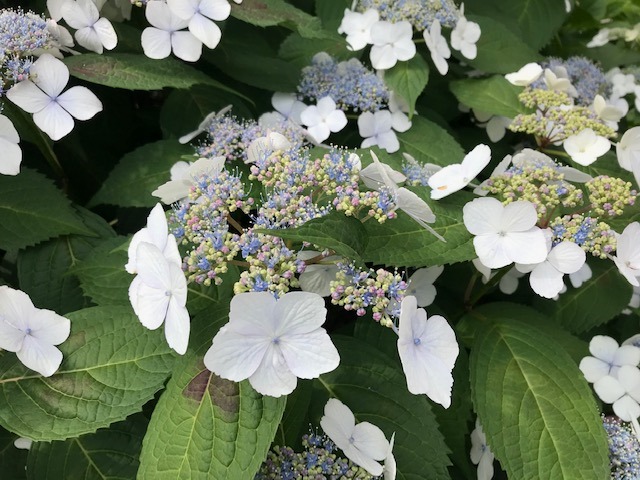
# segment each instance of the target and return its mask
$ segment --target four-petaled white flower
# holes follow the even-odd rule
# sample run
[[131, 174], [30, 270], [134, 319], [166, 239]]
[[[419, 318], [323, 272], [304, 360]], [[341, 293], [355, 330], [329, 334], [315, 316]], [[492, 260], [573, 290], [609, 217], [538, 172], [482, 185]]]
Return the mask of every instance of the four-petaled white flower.
[[450, 58], [451, 52], [445, 38], [441, 33], [441, 26], [439, 20], [435, 19], [432, 23], [428, 31], [426, 28], [423, 32], [425, 43], [430, 52], [433, 61], [437, 69], [441, 75], [446, 75], [448, 71], [448, 63], [446, 59]]
[[409, 60], [415, 56], [416, 52], [416, 48], [412, 39], [413, 33], [413, 26], [407, 21], [403, 21], [392, 23], [385, 21], [379, 21], [372, 26], [371, 31], [371, 42], [373, 45], [370, 52], [370, 58], [373, 68], [380, 70], [386, 70], [391, 68], [399, 61], [404, 61]]
[[568, 74], [566, 68], [558, 66], [551, 69], [547, 67], [544, 71], [544, 81], [548, 89], [566, 93], [572, 97], [577, 97], [578, 93], [574, 86], [572, 85]]
[[444, 266], [440, 265], [418, 269], [412, 274], [407, 283], [406, 296], [415, 296], [419, 307], [425, 307], [431, 305], [435, 299], [437, 292], [434, 283], [444, 270]]
[[374, 476], [380, 476], [383, 472], [383, 466], [377, 462], [386, 459], [389, 449], [389, 443], [380, 428], [368, 422], [355, 423], [355, 418], [351, 410], [339, 400], [332, 398], [325, 404], [324, 415], [320, 420], [320, 424], [325, 433], [350, 460]]
[[622, 365], [615, 376], [607, 375], [596, 381], [593, 386], [596, 393], [601, 400], [606, 403], [612, 405], [615, 414], [621, 419], [628, 422], [635, 421], [640, 415], [640, 371], [636, 366]]
[[627, 130], [622, 136], [616, 147], [616, 153], [620, 166], [624, 169], [628, 171], [636, 171], [640, 168], [640, 125]]
[[[304, 291], [314, 293], [323, 297], [331, 295], [330, 282], [336, 280], [336, 276], [339, 271], [337, 263], [343, 259], [339, 256], [331, 255], [333, 256], [322, 257], [317, 263], [307, 264], [304, 271], [299, 277], [300, 289]], [[306, 261], [320, 256], [321, 252], [310, 250], [303, 250], [298, 253], [297, 257], [299, 260]]]
[[180, 166], [179, 170], [172, 168], [171, 171], [172, 175], [171, 180], [165, 183], [152, 192], [152, 195], [158, 197], [164, 204], [171, 204], [187, 197], [191, 188], [200, 177], [205, 173], [212, 177], [216, 177], [224, 168], [226, 158], [221, 156], [212, 158], [201, 158], [189, 166], [184, 162], [179, 162], [173, 167]]
[[202, 42], [189, 31], [180, 31], [188, 26], [189, 22], [175, 15], [165, 2], [157, 0], [153, 0], [146, 4], [145, 13], [148, 22], [153, 26], [145, 28], [141, 37], [142, 46], [146, 56], [153, 59], [160, 59], [168, 57], [173, 52], [179, 58], [185, 61], [194, 62], [200, 58], [202, 51]]
[[25, 80], [13, 86], [6, 94], [8, 99], [27, 112], [33, 114], [34, 123], [53, 140], [58, 140], [68, 134], [74, 127], [74, 118], [81, 120], [88, 120], [102, 110], [102, 103], [90, 90], [82, 86], [75, 86], [62, 93], [69, 80], [69, 70], [63, 62], [48, 54], [44, 54], [32, 64], [30, 71], [31, 80]]
[[493, 477], [494, 471], [493, 463], [494, 461], [494, 455], [491, 451], [487, 443], [486, 438], [478, 418], [476, 418], [475, 428], [471, 434], [471, 443], [470, 458], [473, 464], [478, 465], [477, 474], [477, 480], [489, 480]]
[[407, 114], [411, 110], [405, 99], [394, 91], [390, 91], [389, 98], [388, 107], [391, 114], [391, 127], [398, 132], [405, 132], [411, 128], [412, 124]]
[[412, 296], [406, 296], [402, 299], [398, 333], [399, 337], [397, 345], [403, 369], [406, 377], [408, 389], [412, 394], [426, 394], [430, 399], [446, 408], [451, 405], [451, 392], [454, 380], [452, 374], [452, 370], [459, 352], [459, 348], [453, 330], [444, 317], [438, 315], [432, 316], [428, 319], [426, 311], [422, 308], [417, 308], [417, 299]]
[[[137, 245], [136, 254], [136, 263], [137, 275], [132, 282], [129, 288], [129, 299], [135, 312], [143, 326], [152, 330], [159, 328], [164, 321], [165, 329], [165, 337], [169, 346], [181, 355], [185, 353], [188, 345], [190, 329], [189, 314], [186, 307], [187, 293], [187, 286], [186, 279], [180, 264], [168, 260], [160, 249], [152, 243], [142, 242]], [[170, 241], [175, 246], [175, 240], [171, 235]]]
[[18, 133], [10, 119], [0, 113], [0, 149], [3, 153], [0, 163], [0, 174], [7, 175], [17, 175], [20, 169], [20, 165], [22, 158], [22, 151], [18, 144], [20, 140]]
[[4, 286], [0, 286], [0, 348], [17, 354], [18, 359], [28, 368], [37, 372], [46, 377], [53, 375], [62, 362], [63, 356], [59, 349], [54, 346], [61, 344], [70, 336], [70, 321], [50, 310], [36, 308], [26, 293]]
[[521, 86], [525, 87], [536, 81], [542, 75], [543, 71], [542, 67], [538, 64], [534, 62], [525, 65], [516, 72], [510, 73], [505, 75], [506, 80], [512, 84], [517, 86]]
[[275, 92], [272, 97], [271, 102], [277, 113], [284, 119], [289, 120], [298, 125], [302, 125], [301, 116], [302, 111], [306, 109], [307, 106], [304, 102], [300, 101], [295, 93], [291, 93]]
[[475, 236], [473, 240], [475, 250], [481, 262], [486, 266], [493, 269], [503, 267], [512, 263], [533, 264], [539, 263], [545, 260], [547, 256], [547, 247], [545, 235], [541, 229], [535, 226], [537, 222], [537, 215], [534, 205], [527, 201], [518, 201], [505, 206], [497, 199], [491, 197], [475, 198], [463, 207], [463, 221], [468, 231]]
[[269, 292], [251, 292], [235, 295], [231, 302], [228, 324], [221, 328], [214, 338], [212, 345], [205, 355], [204, 362], [208, 369], [223, 378], [235, 381], [247, 379], [255, 390], [262, 394], [277, 397], [291, 393], [297, 385], [297, 378], [311, 379], [335, 369], [339, 363], [339, 355], [328, 334], [321, 326], [327, 317], [323, 298], [316, 294], [305, 292], [289, 292], [277, 299]]
[[461, 15], [451, 33], [451, 44], [452, 48], [461, 52], [464, 57], [471, 60], [476, 58], [477, 54], [477, 48], [476, 44], [480, 37], [481, 33], [480, 27], [477, 23], [467, 20], [464, 16], [464, 4], [461, 4], [460, 11]]
[[580, 369], [589, 383], [594, 383], [608, 375], [616, 377], [619, 369], [624, 365], [635, 366], [640, 362], [640, 348], [633, 345], [627, 345], [619, 346], [618, 342], [610, 337], [602, 335], [596, 335], [591, 340], [589, 344], [589, 351], [594, 356], [587, 356], [582, 359], [579, 365]]
[[112, 50], [117, 44], [117, 35], [110, 21], [105, 18], [100, 18], [98, 9], [92, 0], [77, 0], [73, 1], [67, 1], [61, 8], [63, 18], [69, 26], [77, 30], [74, 35], [78, 44], [86, 48], [99, 54], [103, 54], [103, 49]]
[[341, 131], [347, 124], [347, 119], [345, 113], [336, 107], [336, 103], [332, 98], [328, 96], [318, 100], [317, 105], [309, 106], [301, 112], [300, 116], [302, 123], [308, 127], [307, 130], [313, 139], [319, 143], [324, 141], [329, 137], [331, 132], [335, 133]]
[[444, 167], [429, 178], [428, 184], [431, 188], [431, 199], [440, 199], [462, 189], [480, 173], [488, 164], [491, 158], [491, 149], [486, 145], [480, 144], [465, 156], [461, 164], [452, 164]]
[[613, 259], [620, 272], [632, 286], [640, 286], [638, 279], [640, 276], [640, 223], [634, 222], [626, 226], [622, 234], [617, 237], [616, 254]]
[[603, 155], [610, 149], [611, 145], [608, 139], [598, 135], [590, 128], [586, 128], [578, 133], [570, 136], [564, 140], [563, 146], [572, 159], [572, 160], [581, 165], [586, 166], [590, 165]]
[[223, 21], [229, 17], [231, 9], [230, 4], [225, 0], [167, 0], [167, 4], [173, 13], [180, 18], [188, 22], [188, 29], [194, 36], [209, 48], [213, 49], [218, 45], [222, 34], [220, 28], [211, 20]]
[[376, 145], [390, 153], [396, 152], [400, 147], [398, 139], [395, 133], [392, 129], [392, 113], [388, 110], [380, 110], [374, 113], [370, 112], [363, 112], [358, 118], [359, 135], [364, 138], [361, 147], [364, 148]]
[[371, 29], [374, 24], [378, 22], [379, 18], [379, 12], [375, 9], [370, 9], [363, 13], [360, 13], [345, 9], [341, 23], [338, 29], [338, 33], [347, 35], [346, 40], [351, 50], [356, 51], [363, 49], [367, 44], [371, 44]]

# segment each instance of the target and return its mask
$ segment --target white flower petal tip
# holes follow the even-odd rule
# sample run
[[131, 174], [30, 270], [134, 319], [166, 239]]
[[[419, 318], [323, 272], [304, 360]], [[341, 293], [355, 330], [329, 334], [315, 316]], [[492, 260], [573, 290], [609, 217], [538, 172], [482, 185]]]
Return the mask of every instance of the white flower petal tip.
[[597, 335], [592, 338], [589, 345], [589, 350], [592, 355], [583, 358], [580, 363], [579, 367], [586, 379], [590, 383], [595, 383], [606, 376], [616, 376], [620, 367], [627, 365], [636, 366], [640, 361], [640, 348], [630, 344], [619, 346], [617, 342], [613, 338], [601, 335]]
[[447, 59], [451, 57], [451, 52], [445, 38], [441, 33], [441, 26], [439, 20], [435, 19], [432, 23], [428, 31], [426, 28], [423, 33], [423, 37], [426, 45], [430, 52], [432, 60], [437, 69], [441, 75], [446, 75], [448, 71], [448, 66]]
[[[561, 292], [565, 286], [563, 282], [563, 275], [574, 273], [581, 269], [586, 261], [586, 254], [582, 248], [573, 242], [563, 241], [551, 249], [546, 260], [534, 266], [530, 273], [530, 284], [535, 293], [545, 298], [553, 298]], [[527, 271], [532, 266], [525, 266]]]
[[398, 350], [407, 381], [408, 390], [414, 394], [426, 394], [430, 399], [448, 409], [451, 403], [451, 392], [453, 384], [452, 370], [459, 352], [459, 348], [453, 330], [442, 316], [435, 315], [428, 319], [425, 310], [417, 307], [417, 299], [412, 296], [407, 296], [402, 300], [399, 327]]
[[22, 152], [18, 144], [20, 140], [18, 133], [10, 119], [0, 113], [0, 149], [3, 153], [0, 163], [0, 174], [5, 175], [17, 175], [20, 170], [20, 166], [22, 158]]
[[540, 78], [543, 72], [542, 67], [538, 64], [534, 62], [527, 64], [517, 71], [517, 72], [506, 74], [505, 77], [507, 81], [514, 85], [526, 87]]
[[247, 149], [247, 159], [244, 163], [256, 163], [270, 155], [275, 151], [281, 150], [284, 151], [288, 150], [292, 146], [288, 139], [283, 135], [277, 132], [271, 132], [265, 137], [261, 137], [253, 140]]
[[372, 43], [371, 36], [371, 29], [373, 25], [379, 21], [379, 15], [378, 11], [374, 9], [370, 9], [365, 12], [360, 13], [345, 9], [341, 23], [338, 29], [338, 33], [347, 35], [346, 40], [351, 50], [356, 51], [360, 50]]
[[627, 130], [622, 136], [616, 147], [616, 152], [619, 164], [623, 169], [633, 172], [636, 179], [637, 184], [640, 180], [640, 126]]
[[486, 437], [478, 418], [476, 418], [475, 428], [471, 434], [471, 443], [470, 458], [473, 464], [478, 465], [477, 474], [478, 480], [489, 480], [493, 477], [494, 471], [493, 463], [495, 457], [486, 441]]
[[332, 398], [325, 404], [324, 415], [320, 420], [320, 424], [325, 433], [343, 452], [348, 458], [374, 476], [382, 475], [384, 470], [379, 461], [389, 457], [390, 445], [381, 429], [368, 422], [355, 423], [355, 418], [350, 409], [339, 400]]
[[178, 140], [180, 144], [186, 144], [205, 131], [213, 119], [217, 117], [221, 117], [227, 113], [232, 109], [232, 105], [227, 105], [227, 106], [218, 111], [214, 111], [205, 116], [202, 122], [199, 124], [197, 129], [182, 136]]
[[463, 207], [463, 221], [468, 231], [475, 236], [473, 242], [476, 253], [481, 262], [488, 268], [495, 269], [503, 267], [512, 263], [531, 264], [541, 263], [546, 259], [548, 251], [546, 237], [542, 230], [536, 226], [537, 220], [537, 214], [534, 205], [527, 201], [518, 201], [505, 206], [497, 199], [490, 197], [475, 198]]
[[399, 61], [407, 61], [414, 57], [416, 53], [416, 46], [412, 39], [413, 33], [413, 26], [407, 21], [401, 21], [394, 23], [383, 21], [377, 21], [371, 28], [371, 39], [372, 47], [370, 53], [370, 58], [372, 66], [377, 70], [386, 70], [391, 68]]
[[449, 195], [460, 190], [466, 186], [489, 164], [491, 157], [491, 149], [486, 145], [480, 144], [465, 156], [461, 164], [452, 164], [444, 167], [429, 178], [428, 183], [431, 189], [431, 198], [437, 200]]
[[276, 300], [272, 294], [265, 292], [240, 293], [232, 298], [229, 319], [229, 323], [219, 330], [204, 358], [205, 367], [223, 378], [235, 381], [248, 379], [253, 388], [261, 394], [276, 397], [291, 393], [297, 385], [297, 378], [311, 379], [335, 369], [339, 363], [339, 355], [328, 334], [321, 326], [327, 317], [323, 298], [316, 294], [307, 292], [288, 292]]
[[416, 297], [418, 307], [425, 307], [431, 305], [435, 299], [436, 295], [436, 289], [434, 283], [444, 270], [444, 266], [432, 266], [434, 267], [422, 268], [417, 270], [412, 274], [407, 283], [407, 289], [405, 295]]
[[63, 357], [61, 351], [55, 346], [64, 342], [70, 335], [71, 321], [50, 310], [40, 309], [35, 307], [26, 293], [6, 286], [0, 286], [0, 348], [11, 352], [15, 352], [19, 360], [28, 368], [35, 371], [45, 377], [50, 377], [56, 372], [62, 363]]
[[359, 133], [364, 139], [360, 148], [365, 148], [378, 145], [389, 153], [396, 152], [400, 147], [399, 141], [393, 129], [393, 114], [388, 110], [381, 110], [374, 113], [370, 112], [364, 112], [358, 118], [358, 122]]
[[471, 60], [475, 59], [477, 55], [477, 48], [476, 44], [480, 37], [481, 33], [480, 27], [477, 23], [469, 21], [465, 18], [463, 13], [464, 9], [461, 6], [461, 15], [451, 33], [451, 47], [456, 50], [461, 52], [464, 57]]
[[616, 254], [613, 259], [620, 272], [630, 284], [636, 287], [640, 286], [638, 279], [640, 276], [640, 223], [634, 222], [626, 227], [617, 239]]
[[[216, 176], [224, 169], [225, 161], [225, 157], [216, 157], [212, 158], [201, 158], [184, 169], [175, 179], [173, 174], [172, 179], [159, 187], [151, 193], [152, 195], [159, 198], [165, 204], [169, 205], [187, 197], [192, 186], [195, 185], [196, 181], [204, 175], [212, 176]], [[175, 166], [186, 162], [178, 162]]]
[[610, 149], [611, 145], [608, 139], [598, 135], [591, 129], [587, 128], [574, 135], [570, 136], [564, 141], [563, 145], [566, 151], [575, 162], [581, 165], [586, 166], [590, 165], [603, 155]]
[[324, 97], [318, 101], [316, 105], [311, 105], [301, 112], [300, 117], [302, 124], [308, 126], [307, 130], [312, 139], [319, 143], [323, 142], [329, 137], [331, 132], [336, 133], [342, 130], [347, 124], [347, 119], [345, 113], [336, 107], [335, 101], [330, 97]]

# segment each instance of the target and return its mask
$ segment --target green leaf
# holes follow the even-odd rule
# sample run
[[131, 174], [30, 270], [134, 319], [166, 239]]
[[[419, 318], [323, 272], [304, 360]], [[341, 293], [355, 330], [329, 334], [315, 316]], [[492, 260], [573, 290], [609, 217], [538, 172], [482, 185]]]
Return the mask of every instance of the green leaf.
[[338, 254], [361, 263], [360, 253], [365, 249], [367, 241], [365, 228], [361, 222], [355, 218], [346, 216], [340, 212], [334, 211], [325, 216], [314, 219], [294, 229], [274, 230], [261, 230], [262, 233], [297, 241], [305, 241], [326, 248], [332, 249]]
[[[499, 21], [506, 26], [519, 38], [526, 41], [530, 48], [536, 51], [548, 43], [556, 32], [562, 25], [567, 15], [564, 3], [553, 0], [511, 0], [507, 2], [500, 0], [473, 0], [465, 2], [466, 12], [487, 16]], [[482, 30], [481, 39], [487, 32], [481, 24]], [[477, 49], [480, 53], [480, 42]], [[502, 52], [496, 51], [497, 55]], [[473, 15], [469, 16], [473, 20]]]
[[60, 440], [95, 431], [136, 412], [161, 389], [172, 368], [174, 357], [166, 342], [163, 329], [151, 331], [143, 327], [129, 307], [95, 307], [67, 314], [71, 322], [71, 336], [58, 348], [63, 352], [64, 359], [58, 371], [50, 377], [46, 378], [26, 368], [13, 353], [5, 352], [0, 359], [0, 424], [9, 430], [37, 441]]
[[222, 379], [205, 368], [202, 360], [204, 354], [211, 344], [211, 332], [225, 322], [228, 312], [228, 304], [222, 303], [214, 310], [207, 313], [208, 326], [197, 337], [201, 339], [199, 347], [179, 359], [169, 382], [154, 411], [142, 449], [138, 478], [169, 479], [252, 479], [266, 455], [284, 411], [286, 397], [277, 398], [262, 396], [253, 390], [247, 380], [240, 383]]
[[193, 148], [188, 145], [181, 145], [174, 139], [168, 139], [146, 144], [127, 154], [123, 157], [107, 178], [100, 189], [91, 200], [90, 205], [107, 204], [138, 207], [152, 207], [160, 201], [150, 194], [161, 185], [170, 180], [170, 169], [176, 162], [180, 161], [182, 155], [189, 155], [193, 153]]
[[609, 479], [609, 468], [607, 438], [590, 388], [575, 362], [565, 351], [561, 337], [568, 335], [530, 308], [513, 304], [501, 303], [484, 305], [470, 314], [468, 320], [477, 324], [476, 336], [470, 358], [471, 385], [474, 404], [491, 448], [510, 478], [525, 479], [556, 478], [587, 479]]
[[314, 381], [315, 390], [324, 392], [314, 394], [316, 416], [320, 415], [328, 396], [339, 399], [353, 411], [357, 421], [368, 421], [381, 428], [388, 439], [395, 432], [394, 456], [397, 462], [397, 478], [401, 480], [417, 478], [440, 479], [449, 479], [446, 466], [450, 464], [447, 454], [448, 449], [440, 432], [430, 403], [425, 395], [414, 395], [408, 392], [405, 377], [398, 362], [390, 362], [389, 357], [366, 343], [354, 338], [336, 335], [331, 338], [339, 351], [341, 360], [338, 368]]
[[409, 106], [409, 115], [410, 119], [414, 115], [416, 101], [424, 89], [428, 82], [429, 74], [429, 67], [421, 55], [417, 54], [407, 62], [399, 62], [391, 69], [385, 72], [384, 80], [388, 87], [408, 102]]
[[348, 0], [335, 0], [331, 1], [321, 0], [315, 0], [315, 8], [316, 14], [320, 19], [325, 29], [329, 31], [337, 31], [342, 21], [345, 9], [347, 9], [351, 7], [352, 2]]
[[26, 249], [19, 252], [17, 266], [20, 289], [27, 293], [37, 307], [53, 310], [62, 315], [68, 312], [80, 309], [88, 306], [88, 302], [83, 296], [78, 279], [69, 274], [69, 269], [74, 267], [79, 260], [83, 260], [90, 251], [105, 238], [115, 237], [113, 229], [100, 217], [80, 207], [76, 207], [87, 228], [91, 230], [95, 236], [72, 235], [59, 237]]
[[475, 110], [496, 115], [500, 115], [512, 118], [525, 111], [524, 106], [518, 101], [518, 94], [522, 91], [522, 87], [518, 87], [511, 84], [501, 75], [496, 75], [489, 78], [483, 79], [467, 79], [454, 81], [450, 83], [450, 88], [452, 92], [460, 102]]
[[305, 12], [282, 0], [246, 0], [239, 4], [232, 3], [231, 15], [240, 20], [259, 27], [282, 26], [298, 32], [303, 38], [321, 38], [325, 37], [327, 33], [323, 30], [319, 19]]
[[464, 152], [462, 148], [447, 131], [433, 122], [423, 117], [418, 116], [414, 116], [412, 120], [412, 127], [406, 132], [398, 134], [398, 138], [401, 146], [401, 150], [408, 153], [421, 163], [432, 163], [443, 166], [455, 163], [460, 163], [464, 157]]
[[92, 231], [85, 226], [80, 217], [72, 207], [70, 202], [60, 190], [56, 188], [50, 180], [38, 172], [24, 168], [18, 176], [0, 176], [0, 248], [5, 250], [20, 249], [62, 234], [74, 234], [95, 235]]
[[477, 45], [477, 56], [474, 60], [465, 59], [459, 54], [455, 54], [473, 67], [489, 73], [500, 73], [504, 74], [517, 71], [525, 64], [541, 60], [541, 56], [519, 37], [502, 23], [492, 18], [474, 15], [467, 15], [468, 19], [479, 24], [482, 32]]
[[124, 266], [128, 260], [126, 244], [128, 240], [124, 237], [120, 236], [115, 238], [101, 241], [98, 245], [87, 254], [84, 260], [78, 262], [70, 272], [77, 276], [80, 281], [80, 285], [85, 295], [98, 305], [118, 305], [129, 306], [128, 289], [134, 277], [126, 272]]
[[28, 451], [23, 449], [19, 449], [15, 447], [14, 442], [19, 436], [9, 432], [0, 427], [0, 464], [2, 467], [2, 478], [8, 480], [23, 480], [27, 478], [25, 469], [27, 462], [27, 457]]
[[534, 304], [538, 309], [547, 314], [549, 318], [558, 323], [571, 332], [578, 334], [604, 323], [618, 315], [628, 305], [633, 289], [626, 279], [621, 275], [613, 262], [606, 260], [590, 260], [589, 264], [594, 275], [578, 289], [569, 287], [568, 291], [562, 294], [557, 301], [539, 299]]
[[38, 480], [78, 479], [113, 480], [129, 480], [135, 478], [139, 463], [138, 458], [148, 421], [142, 414], [136, 414], [124, 421], [115, 423], [107, 429], [100, 429], [95, 433], [80, 436], [63, 441], [43, 442], [35, 442], [29, 453], [27, 469], [29, 479]]
[[310, 65], [313, 56], [319, 52], [326, 52], [339, 62], [354, 57], [354, 52], [348, 50], [346, 41], [343, 37], [337, 34], [333, 35], [329, 38], [315, 39], [308, 39], [302, 38], [298, 33], [292, 33], [282, 42], [278, 53], [279, 57], [294, 65], [300, 69]]
[[364, 261], [393, 266], [419, 267], [446, 264], [470, 260], [476, 257], [472, 242], [472, 237], [462, 222], [462, 207], [474, 198], [473, 194], [466, 192], [459, 192], [442, 200], [436, 201], [429, 200], [427, 187], [416, 187], [410, 189], [429, 204], [436, 216], [436, 222], [430, 226], [446, 239], [446, 243], [438, 239], [401, 210], [397, 218], [381, 224], [371, 220], [364, 224], [368, 239], [365, 250], [361, 254]]

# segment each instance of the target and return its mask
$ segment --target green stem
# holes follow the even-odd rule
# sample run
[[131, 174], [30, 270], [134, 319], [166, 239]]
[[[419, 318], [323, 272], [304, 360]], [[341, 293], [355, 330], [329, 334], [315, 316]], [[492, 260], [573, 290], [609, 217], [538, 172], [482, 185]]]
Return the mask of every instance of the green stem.
[[502, 278], [509, 270], [509, 268], [503, 268], [497, 273], [485, 284], [477, 291], [475, 295], [471, 296], [469, 300], [465, 302], [465, 306], [467, 310], [471, 310], [476, 303], [490, 290], [498, 284]]

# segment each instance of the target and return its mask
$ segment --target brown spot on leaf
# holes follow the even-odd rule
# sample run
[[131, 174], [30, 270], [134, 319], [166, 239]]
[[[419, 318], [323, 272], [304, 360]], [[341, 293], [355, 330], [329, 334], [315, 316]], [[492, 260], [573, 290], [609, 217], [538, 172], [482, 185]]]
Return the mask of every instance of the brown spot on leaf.
[[205, 392], [209, 386], [210, 378], [213, 373], [205, 369], [197, 374], [186, 386], [183, 391], [183, 395], [188, 398], [194, 399], [197, 403], [201, 402]]
[[239, 387], [237, 383], [220, 377], [203, 367], [201, 371], [196, 375], [192, 379], [187, 385], [182, 392], [185, 397], [192, 399], [199, 403], [201, 402], [206, 392], [208, 392], [213, 404], [219, 408], [220, 413], [224, 420], [231, 421], [235, 419], [238, 413], [239, 407]]

